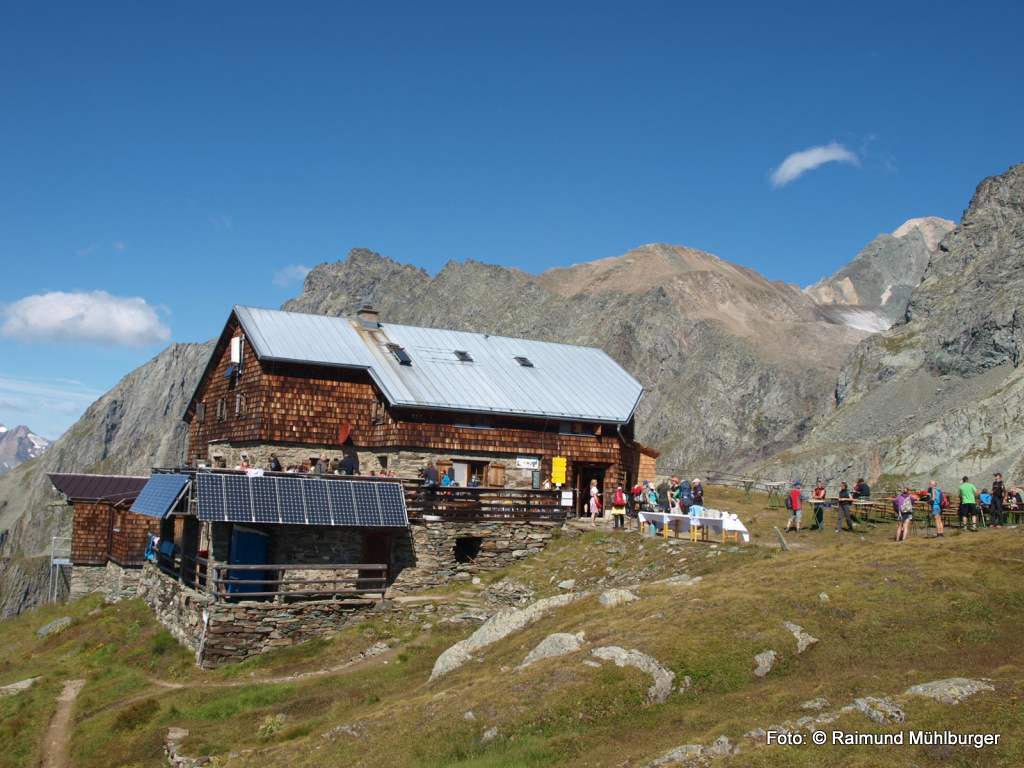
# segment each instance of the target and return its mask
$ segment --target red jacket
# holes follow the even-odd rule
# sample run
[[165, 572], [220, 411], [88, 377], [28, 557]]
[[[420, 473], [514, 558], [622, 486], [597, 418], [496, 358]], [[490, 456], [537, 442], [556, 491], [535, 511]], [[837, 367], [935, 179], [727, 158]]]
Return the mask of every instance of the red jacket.
[[795, 488], [790, 491], [790, 497], [792, 509], [795, 511], [801, 509], [801, 490]]

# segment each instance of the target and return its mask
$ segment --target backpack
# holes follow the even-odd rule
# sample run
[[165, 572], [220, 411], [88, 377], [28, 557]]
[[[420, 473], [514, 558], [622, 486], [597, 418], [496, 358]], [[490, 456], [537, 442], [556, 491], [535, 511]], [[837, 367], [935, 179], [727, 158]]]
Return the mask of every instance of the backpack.
[[913, 510], [913, 501], [912, 497], [908, 496], [904, 496], [900, 504], [900, 508], [899, 510], [901, 514], [912, 514]]
[[622, 507], [626, 505], [626, 500], [623, 492], [621, 489], [617, 489], [614, 496], [613, 505], [617, 507]]

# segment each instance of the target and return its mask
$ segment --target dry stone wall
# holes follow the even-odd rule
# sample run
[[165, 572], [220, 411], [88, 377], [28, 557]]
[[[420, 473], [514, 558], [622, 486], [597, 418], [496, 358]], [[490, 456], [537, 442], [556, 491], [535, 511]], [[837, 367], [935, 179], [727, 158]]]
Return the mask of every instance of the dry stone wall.
[[[391, 588], [393, 592], [411, 592], [456, 581], [471, 579], [474, 574], [506, 567], [520, 559], [541, 552], [555, 535], [558, 523], [546, 521], [511, 521], [435, 522], [415, 521], [411, 527], [413, 551], [396, 546], [394, 554], [397, 577]], [[456, 555], [457, 551], [472, 552], [475, 548], [475, 543], [459, 546], [460, 540], [479, 540], [479, 549], [464, 562], [460, 562]]]

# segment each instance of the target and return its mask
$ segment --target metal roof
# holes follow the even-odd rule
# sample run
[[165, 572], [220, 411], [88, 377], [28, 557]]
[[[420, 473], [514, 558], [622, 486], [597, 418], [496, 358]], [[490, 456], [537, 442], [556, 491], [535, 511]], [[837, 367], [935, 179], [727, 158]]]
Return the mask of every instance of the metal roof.
[[[600, 349], [501, 336], [382, 323], [373, 329], [364, 329], [351, 319], [235, 306], [235, 313], [260, 359], [366, 369], [392, 406], [479, 413], [525, 415], [552, 419], [628, 423], [643, 391], [640, 383]], [[412, 365], [402, 365], [386, 345], [400, 345], [411, 357]], [[473, 362], [459, 361], [455, 351], [468, 352]], [[527, 367], [517, 362], [516, 357], [526, 357], [534, 365]]]
[[56, 489], [71, 501], [95, 502], [100, 501], [116, 502], [121, 501], [133, 501], [148, 481], [149, 477], [63, 473], [49, 473], [48, 476]]
[[234, 310], [250, 342], [260, 359], [288, 362], [313, 363], [332, 366], [369, 369], [374, 363], [359, 334], [348, 320], [336, 317], [236, 306]]

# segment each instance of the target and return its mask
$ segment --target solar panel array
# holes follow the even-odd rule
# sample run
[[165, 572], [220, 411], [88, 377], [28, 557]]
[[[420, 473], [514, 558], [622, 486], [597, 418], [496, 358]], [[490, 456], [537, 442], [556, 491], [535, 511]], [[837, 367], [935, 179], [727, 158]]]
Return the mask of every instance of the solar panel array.
[[311, 478], [226, 475], [200, 472], [196, 477], [198, 516], [200, 520], [215, 521], [360, 527], [407, 527], [408, 519], [402, 486], [395, 482], [344, 480], [327, 480]]
[[189, 477], [185, 475], [164, 473], [165, 474], [153, 474], [140, 491], [129, 511], [154, 517], [163, 518], [176, 504], [181, 497], [189, 481]]

